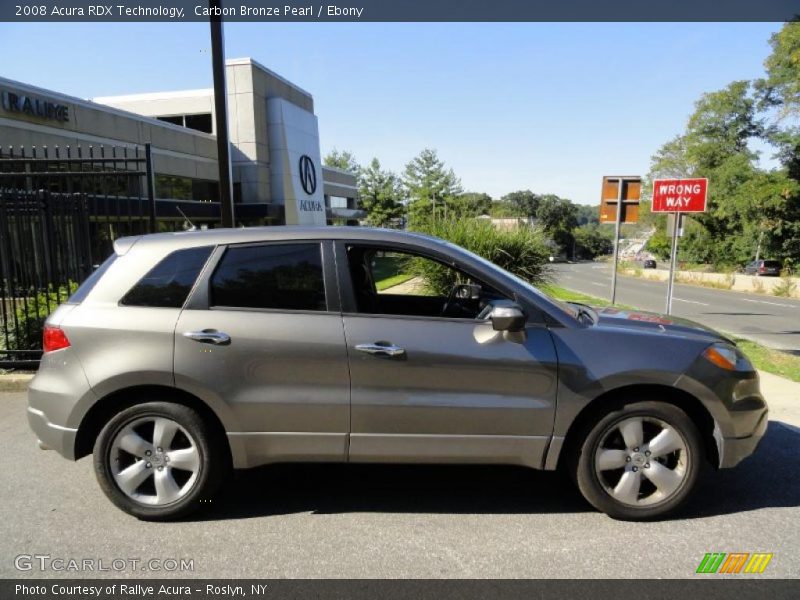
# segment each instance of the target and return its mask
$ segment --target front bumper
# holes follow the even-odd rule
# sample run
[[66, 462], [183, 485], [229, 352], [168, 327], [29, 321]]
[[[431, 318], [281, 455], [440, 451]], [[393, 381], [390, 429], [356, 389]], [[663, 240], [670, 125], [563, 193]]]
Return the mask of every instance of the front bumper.
[[753, 433], [749, 436], [737, 438], [722, 438], [721, 441], [718, 440], [720, 459], [720, 468], [730, 468], [735, 466], [753, 453], [763, 437], [768, 427], [768, 412], [765, 410]]
[[74, 461], [75, 440], [77, 435], [77, 429], [64, 427], [51, 423], [47, 418], [43, 411], [30, 407], [27, 410], [28, 421], [31, 428], [38, 437], [40, 444], [56, 451], [63, 456]]

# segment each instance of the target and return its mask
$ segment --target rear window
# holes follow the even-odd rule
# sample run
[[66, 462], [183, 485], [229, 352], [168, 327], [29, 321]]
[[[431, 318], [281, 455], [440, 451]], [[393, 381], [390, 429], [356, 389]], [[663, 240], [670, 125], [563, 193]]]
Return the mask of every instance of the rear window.
[[762, 262], [765, 267], [774, 268], [780, 268], [780, 262], [775, 260], [766, 260]]
[[80, 304], [94, 287], [104, 274], [117, 258], [117, 254], [112, 254], [95, 270], [91, 273], [70, 297], [67, 301], [68, 304]]
[[121, 305], [130, 306], [180, 308], [184, 303], [202, 268], [214, 247], [206, 246], [175, 251], [163, 259], [144, 276], [121, 300]]

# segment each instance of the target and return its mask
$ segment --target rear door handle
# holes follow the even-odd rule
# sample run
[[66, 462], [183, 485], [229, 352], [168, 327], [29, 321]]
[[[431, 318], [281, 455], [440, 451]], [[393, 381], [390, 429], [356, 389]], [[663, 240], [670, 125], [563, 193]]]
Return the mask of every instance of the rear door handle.
[[405, 349], [390, 344], [386, 342], [378, 342], [372, 343], [359, 344], [355, 346], [356, 349], [369, 354], [393, 357], [397, 357], [405, 355]]
[[228, 334], [212, 329], [206, 329], [201, 331], [190, 331], [183, 334], [186, 338], [202, 343], [218, 345], [227, 345], [231, 343], [231, 338]]

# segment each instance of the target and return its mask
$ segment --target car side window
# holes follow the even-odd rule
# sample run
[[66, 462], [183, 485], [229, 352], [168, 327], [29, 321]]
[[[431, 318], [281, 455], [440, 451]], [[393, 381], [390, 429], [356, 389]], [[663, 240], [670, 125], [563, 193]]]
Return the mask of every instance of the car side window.
[[234, 246], [228, 248], [211, 278], [210, 306], [261, 309], [273, 309], [327, 311], [320, 243], [303, 243], [299, 244], [278, 244]]
[[123, 297], [119, 304], [128, 306], [179, 308], [183, 305], [202, 268], [208, 259], [213, 247], [205, 246], [174, 251], [163, 259], [154, 267], [132, 288]]
[[350, 246], [348, 250], [348, 264], [358, 313], [394, 315], [475, 319], [490, 300], [505, 298], [495, 290], [458, 269], [428, 257], [389, 248], [358, 246]]

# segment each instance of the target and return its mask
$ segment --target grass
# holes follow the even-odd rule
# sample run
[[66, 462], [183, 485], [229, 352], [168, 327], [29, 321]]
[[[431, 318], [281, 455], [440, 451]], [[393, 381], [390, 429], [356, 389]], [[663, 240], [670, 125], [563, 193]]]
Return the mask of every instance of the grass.
[[[766, 347], [755, 342], [740, 338], [733, 338], [738, 346], [748, 357], [757, 369], [787, 378], [793, 381], [800, 382], [800, 357], [784, 352]], [[559, 300], [583, 303], [588, 305], [602, 307], [611, 304], [606, 300], [552, 285], [540, 286], [542, 291]], [[616, 305], [621, 308], [634, 309], [634, 307]]]
[[[611, 306], [610, 301], [597, 297], [585, 294], [554, 285], [550, 284], [537, 286], [541, 291], [558, 300], [569, 302], [574, 302], [596, 307], [604, 307]], [[627, 310], [639, 310], [635, 307], [617, 303], [615, 307]]]
[[404, 263], [396, 256], [390, 255], [388, 256], [375, 256], [373, 262], [373, 275], [375, 280], [376, 290], [381, 291], [400, 284], [412, 279], [414, 275], [404, 271]]
[[796, 382], [800, 382], [800, 357], [784, 352], [777, 350], [771, 349], [746, 339], [739, 338], [735, 338], [737, 345], [748, 357], [754, 365], [758, 369], [784, 377]]

